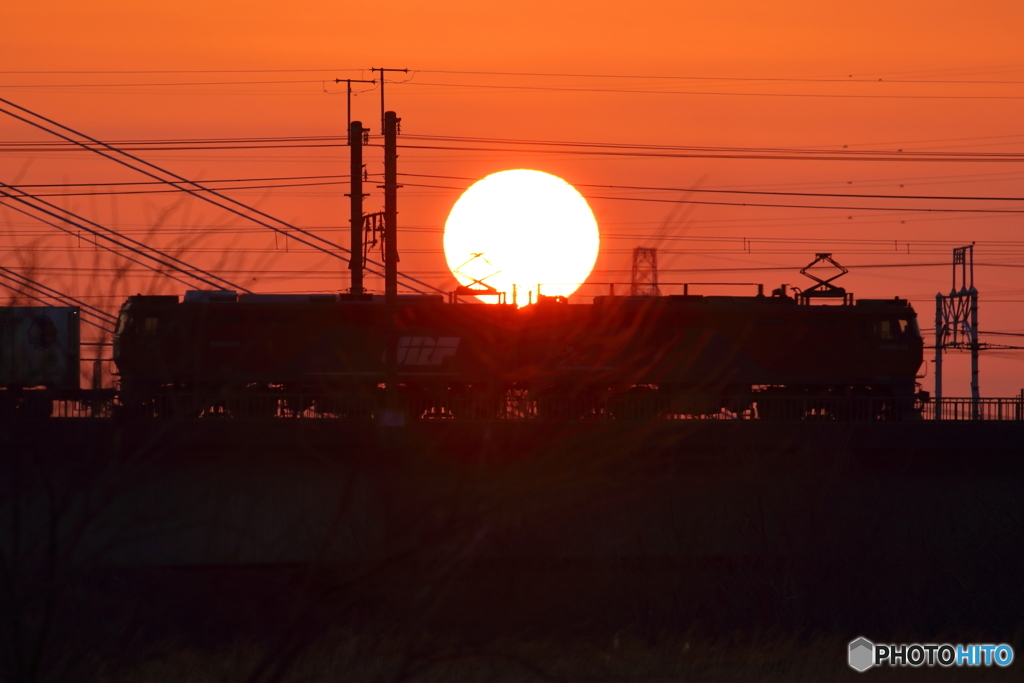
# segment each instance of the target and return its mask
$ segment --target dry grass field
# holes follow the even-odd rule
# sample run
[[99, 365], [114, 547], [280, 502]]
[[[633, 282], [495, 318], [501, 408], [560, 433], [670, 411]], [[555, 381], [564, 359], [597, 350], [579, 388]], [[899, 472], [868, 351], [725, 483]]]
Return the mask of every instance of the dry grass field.
[[678, 681], [740, 683], [768, 681], [806, 682], [876, 680], [949, 681], [988, 681], [1019, 680], [1019, 663], [1005, 669], [977, 667], [945, 669], [938, 667], [872, 669], [861, 675], [846, 666], [846, 638], [822, 635], [806, 636], [758, 632], [718, 638], [702, 637], [694, 632], [643, 638], [626, 630], [602, 638], [554, 639], [509, 638], [480, 643], [432, 638], [411, 639], [394, 635], [360, 636], [348, 631], [336, 631], [290, 657], [275, 657], [268, 649], [252, 643], [239, 643], [214, 651], [176, 649], [126, 668], [103, 666], [97, 680], [107, 683], [220, 683], [354, 681], [383, 681], [528, 683], [551, 681]]

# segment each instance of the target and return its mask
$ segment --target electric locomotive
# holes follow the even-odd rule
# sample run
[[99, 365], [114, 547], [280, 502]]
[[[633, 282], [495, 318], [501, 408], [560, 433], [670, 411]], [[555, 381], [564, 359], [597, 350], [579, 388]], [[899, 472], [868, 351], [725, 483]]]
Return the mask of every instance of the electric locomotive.
[[212, 402], [263, 396], [272, 400], [249, 404], [276, 412], [276, 394], [288, 397], [290, 412], [297, 414], [315, 404], [321, 412], [344, 416], [362, 416], [379, 402], [380, 386], [388, 381], [386, 350], [395, 348], [395, 381], [405, 401], [415, 401], [439, 412], [459, 399], [503, 392], [511, 369], [505, 359], [515, 338], [515, 308], [506, 305], [446, 304], [442, 296], [399, 296], [392, 318], [381, 296], [239, 294], [228, 291], [189, 291], [181, 302], [177, 296], [131, 296], [122, 307], [114, 338], [114, 359], [121, 376], [121, 403], [130, 409], [163, 413], [209, 411]]
[[[413, 417], [602, 417], [707, 416], [748, 412], [762, 418], [842, 417], [858, 399], [870, 399], [870, 419], [904, 419], [915, 414], [916, 376], [923, 359], [923, 343], [913, 308], [903, 298], [857, 300], [830, 282], [815, 278], [819, 284], [795, 295], [783, 286], [767, 297], [760, 286], [756, 296], [598, 296], [589, 304], [571, 304], [563, 297], [541, 297], [530, 306], [448, 302], [433, 295], [399, 296], [393, 313], [380, 295], [261, 295], [230, 292], [188, 292], [182, 302], [175, 296], [132, 296], [122, 307], [114, 340], [114, 358], [121, 375], [120, 401], [126, 409], [159, 414], [206, 412], [249, 397], [265, 397], [264, 414], [278, 414], [282, 401], [293, 415], [315, 406], [320, 412], [345, 417], [369, 417], [383, 406], [384, 386], [390, 386]], [[824, 297], [838, 305], [810, 305]]]
[[749, 410], [757, 402], [762, 417], [782, 417], [772, 407], [797, 406], [795, 399], [820, 399], [814, 406], [823, 414], [833, 414], [855, 397], [877, 399], [878, 411], [909, 415], [916, 396], [916, 374], [923, 360], [923, 343], [913, 308], [903, 299], [882, 300], [866, 299], [843, 305], [809, 305], [808, 298], [787, 296], [781, 288], [772, 296], [722, 296], [596, 297], [589, 307], [544, 300], [524, 310], [523, 341], [529, 360], [521, 370], [533, 393], [549, 411], [595, 415], [624, 416], [626, 412], [704, 415]]

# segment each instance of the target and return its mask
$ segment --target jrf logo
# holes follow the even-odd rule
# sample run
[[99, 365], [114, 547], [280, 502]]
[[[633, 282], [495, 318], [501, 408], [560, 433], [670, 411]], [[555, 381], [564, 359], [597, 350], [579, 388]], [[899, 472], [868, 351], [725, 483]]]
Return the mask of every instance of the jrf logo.
[[402, 365], [437, 366], [441, 365], [444, 359], [455, 355], [460, 342], [460, 337], [401, 337], [398, 344], [397, 355], [397, 364]]

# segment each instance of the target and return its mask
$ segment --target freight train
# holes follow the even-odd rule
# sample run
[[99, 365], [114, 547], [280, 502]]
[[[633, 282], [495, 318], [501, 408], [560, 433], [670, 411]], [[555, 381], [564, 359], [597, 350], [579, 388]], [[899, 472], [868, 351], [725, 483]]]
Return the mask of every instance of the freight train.
[[59, 398], [76, 399], [80, 397], [79, 373], [80, 357], [80, 310], [76, 307], [43, 307], [16, 306], [0, 308], [0, 417], [16, 412], [48, 417], [52, 401]]
[[530, 306], [445, 302], [442, 296], [400, 296], [392, 310], [379, 295], [265, 295], [189, 291], [181, 302], [176, 296], [133, 296], [122, 306], [114, 340], [114, 357], [120, 376], [123, 408], [150, 415], [230, 409], [226, 401], [279, 395], [281, 399], [262, 403], [267, 414], [278, 414], [282, 400], [295, 415], [313, 406], [324, 414], [366, 418], [390, 400], [415, 417], [507, 417], [511, 415], [566, 418], [736, 414], [756, 409], [762, 419], [811, 417], [840, 418], [848, 397], [872, 398], [872, 419], [906, 419], [922, 396], [915, 381], [923, 358], [923, 343], [913, 308], [903, 298], [860, 300], [831, 285], [816, 292], [837, 305], [812, 305], [815, 291], [793, 295], [783, 287], [766, 296], [760, 288], [756, 296], [598, 296], [589, 304], [571, 304], [563, 297], [542, 297]]
[[[311, 409], [319, 414], [353, 418], [379, 417], [386, 408], [417, 418], [650, 418], [660, 416], [753, 415], [762, 419], [843, 419], [860, 398], [873, 419], [913, 419], [927, 393], [918, 391], [917, 374], [923, 359], [923, 343], [913, 308], [905, 299], [855, 299], [839, 287], [820, 283], [801, 293], [781, 287], [767, 296], [760, 286], [755, 296], [681, 295], [653, 296], [597, 296], [588, 304], [569, 303], [565, 297], [543, 297], [529, 306], [456, 302], [437, 295], [399, 296], [391, 308], [382, 295], [307, 295], [239, 294], [228, 291], [190, 291], [184, 296], [130, 296], [121, 308], [113, 340], [113, 359], [120, 377], [115, 407], [122, 415], [302, 415]], [[108, 401], [114, 397], [79, 389], [78, 309], [21, 307], [0, 310], [0, 413], [48, 414], [51, 400]]]

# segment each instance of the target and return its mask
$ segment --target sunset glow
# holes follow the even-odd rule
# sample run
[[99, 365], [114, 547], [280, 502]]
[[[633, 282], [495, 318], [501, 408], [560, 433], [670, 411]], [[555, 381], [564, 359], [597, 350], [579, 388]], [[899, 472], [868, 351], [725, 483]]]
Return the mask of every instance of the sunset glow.
[[[389, 109], [400, 117], [396, 244], [402, 294], [448, 292], [457, 284], [451, 267], [480, 277], [504, 269], [493, 244], [460, 244], [461, 256], [445, 253], [438, 234], [465, 188], [499, 170], [539, 169], [583, 187], [602, 230], [594, 273], [572, 299], [631, 291], [634, 249], [655, 248], [661, 293], [682, 295], [685, 283], [751, 282], [774, 288], [807, 286], [798, 270], [820, 252], [832, 253], [850, 271], [841, 284], [858, 298], [908, 298], [920, 313], [935, 306], [935, 292], [949, 292], [951, 249], [974, 242], [982, 304], [980, 329], [1000, 334], [987, 342], [1020, 347], [1021, 269], [1020, 205], [1024, 72], [1020, 40], [1024, 3], [888, 2], [873, 0], [848, 6], [792, 0], [770, 3], [736, 0], [698, 4], [653, 0], [638, 8], [604, 0], [555, 3], [484, 3], [459, 0], [397, 4], [383, 21], [371, 21], [343, 3], [137, 2], [5, 3], [5, 48], [0, 97], [101, 141], [128, 145], [130, 152], [191, 180], [212, 181], [234, 200], [291, 225], [278, 232], [91, 152], [11, 115], [1, 118], [0, 178], [88, 219], [231, 281], [226, 288], [264, 293], [348, 292], [351, 172], [346, 126], [350, 119], [370, 129], [363, 155], [365, 216], [384, 213], [382, 115]], [[97, 303], [111, 316], [130, 293], [177, 294], [204, 283], [157, 273], [47, 214], [24, 215], [7, 201], [0, 208], [4, 268], [29, 269], [45, 286]], [[558, 231], [531, 238], [520, 224], [510, 242], [529, 253], [529, 263], [555, 258], [555, 275], [515, 275], [515, 280], [580, 281], [588, 275], [564, 273], [579, 247], [566, 248]], [[1024, 350], [992, 348], [982, 360], [984, 394], [1015, 396], [1021, 390]], [[943, 373], [953, 392], [970, 389], [970, 354], [949, 354]], [[375, 295], [385, 292], [383, 269], [369, 262], [363, 286]], [[380, 234], [374, 234], [364, 257], [381, 263]], [[700, 285], [705, 295], [740, 294], [742, 288]], [[484, 280], [512, 296], [508, 272]], [[38, 303], [24, 292], [0, 289], [9, 302]], [[99, 330], [86, 325], [89, 343], [106, 343]]]

